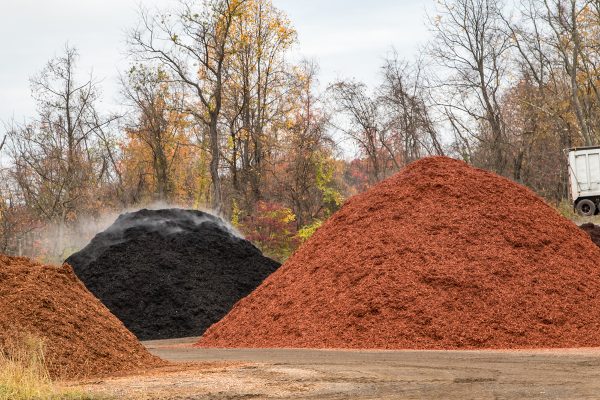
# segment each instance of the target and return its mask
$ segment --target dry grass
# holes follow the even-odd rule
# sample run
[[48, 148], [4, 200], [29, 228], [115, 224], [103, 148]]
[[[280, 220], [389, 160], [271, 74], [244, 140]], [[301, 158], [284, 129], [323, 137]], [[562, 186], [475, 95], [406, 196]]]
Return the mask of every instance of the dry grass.
[[6, 344], [0, 350], [0, 400], [77, 400], [96, 400], [100, 397], [80, 391], [61, 388], [52, 382], [46, 366], [43, 341], [30, 335], [23, 335], [19, 339]]
[[573, 203], [569, 200], [566, 200], [554, 205], [555, 209], [562, 215], [576, 224], [579, 225], [590, 222], [596, 224], [596, 225], [600, 224], [600, 215], [596, 215], [591, 217], [585, 217], [578, 215], [575, 211], [573, 207]]

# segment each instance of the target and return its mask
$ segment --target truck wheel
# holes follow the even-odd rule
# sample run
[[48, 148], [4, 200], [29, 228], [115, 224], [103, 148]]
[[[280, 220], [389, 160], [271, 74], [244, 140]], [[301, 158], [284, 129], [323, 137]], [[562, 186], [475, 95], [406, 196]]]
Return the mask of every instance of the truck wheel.
[[579, 214], [583, 216], [592, 216], [595, 214], [596, 210], [596, 206], [594, 202], [588, 199], [584, 199], [580, 201], [576, 204], [576, 209]]

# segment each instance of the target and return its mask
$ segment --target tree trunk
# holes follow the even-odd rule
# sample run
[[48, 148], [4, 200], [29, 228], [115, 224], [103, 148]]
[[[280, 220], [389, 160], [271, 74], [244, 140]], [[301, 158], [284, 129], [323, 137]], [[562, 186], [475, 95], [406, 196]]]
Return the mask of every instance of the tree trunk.
[[166, 156], [164, 153], [162, 146], [158, 146], [154, 163], [157, 186], [156, 191], [157, 189], [158, 200], [163, 201], [170, 200], [170, 186], [168, 170], [168, 164]]
[[218, 137], [218, 127], [217, 123], [218, 119], [218, 113], [211, 113], [209, 132], [211, 153], [210, 170], [213, 191], [212, 196], [212, 202], [211, 206], [214, 211], [221, 212], [222, 210], [221, 183], [219, 173], [220, 155]]

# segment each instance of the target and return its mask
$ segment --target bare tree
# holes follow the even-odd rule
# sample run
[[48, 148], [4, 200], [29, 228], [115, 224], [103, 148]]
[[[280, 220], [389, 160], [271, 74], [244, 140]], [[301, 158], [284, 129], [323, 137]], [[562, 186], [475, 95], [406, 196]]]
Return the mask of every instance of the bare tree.
[[57, 254], [63, 249], [64, 228], [67, 223], [76, 219], [80, 214], [95, 211], [95, 206], [99, 201], [99, 183], [107, 172], [104, 155], [97, 143], [97, 134], [100, 129], [108, 126], [116, 117], [100, 118], [96, 108], [100, 93], [93, 78], [81, 81], [76, 78], [76, 67], [77, 53], [75, 49], [67, 47], [64, 54], [50, 60], [42, 72], [31, 79], [32, 92], [38, 106], [38, 117], [24, 124], [13, 126], [8, 133], [9, 139], [7, 143], [12, 161], [11, 177], [19, 189], [21, 200], [35, 217], [41, 221], [56, 223], [59, 229], [55, 243]]
[[588, 93], [585, 103], [587, 112], [592, 123], [594, 125], [590, 133], [595, 141], [599, 140], [600, 130], [600, 114], [598, 110], [600, 103], [600, 83], [598, 80], [598, 73], [600, 70], [600, 38], [598, 34], [598, 30], [600, 26], [600, 0], [591, 0], [585, 2], [580, 25], [582, 43], [581, 62], [581, 69], [585, 78], [583, 86], [585, 91]]
[[[440, 93], [438, 105], [442, 107], [458, 140], [464, 142], [474, 139], [478, 144], [486, 143], [490, 150], [491, 156], [489, 167], [500, 173], [504, 171], [507, 163], [505, 157], [505, 122], [503, 121], [500, 102], [501, 91], [506, 77], [507, 60], [508, 52], [511, 46], [509, 37], [502, 32], [501, 3], [494, 0], [440, 0], [436, 17], [430, 21], [434, 37], [428, 52], [436, 64], [442, 68], [436, 87]], [[467, 147], [472, 146], [466, 142]]]
[[131, 51], [140, 59], [148, 61], [158, 61], [166, 70], [173, 81], [187, 85], [195, 96], [186, 106], [186, 110], [207, 127], [211, 154], [210, 170], [213, 190], [212, 197], [212, 207], [218, 210], [222, 208], [220, 168], [220, 140], [219, 125], [223, 96], [223, 79], [232, 50], [228, 45], [233, 23], [239, 15], [246, 0], [210, 0], [201, 4], [199, 9], [195, 0], [181, 0], [179, 10], [174, 13], [163, 13], [155, 17], [151, 16], [147, 11], [140, 11], [141, 26], [130, 34]]
[[444, 153], [435, 124], [432, 119], [430, 107], [426, 101], [426, 90], [423, 75], [422, 61], [418, 61], [414, 65], [399, 59], [397, 53], [394, 52], [393, 56], [385, 60], [383, 71], [383, 82], [379, 90], [380, 101], [384, 110], [386, 122], [395, 148], [394, 152], [401, 152], [403, 165], [427, 155], [443, 155]]
[[569, 79], [565, 76], [560, 59], [553, 44], [551, 29], [546, 21], [545, 7], [540, 0], [522, 0], [512, 17], [503, 17], [507, 36], [511, 38], [515, 50], [512, 64], [517, 80], [505, 93], [502, 99], [504, 119], [511, 122], [506, 128], [507, 140], [510, 145], [506, 152], [511, 161], [512, 178], [528, 185], [545, 194], [551, 191], [553, 196], [561, 190], [554, 190], [563, 183], [551, 185], [547, 181], [561, 175], [561, 163], [554, 170], [553, 175], [542, 183], [538, 182], [541, 177], [551, 174], [540, 165], [536, 164], [542, 160], [548, 165], [554, 164], [556, 160], [562, 159], [564, 148], [570, 147], [575, 128], [569, 107], [563, 106], [569, 102]]
[[583, 102], [580, 96], [580, 83], [578, 80], [578, 73], [582, 66], [583, 41], [580, 24], [581, 15], [591, 2], [588, 0], [584, 1], [576, 0], [543, 0], [544, 18], [545, 21], [551, 29], [553, 36], [552, 42], [554, 49], [560, 58], [562, 65], [569, 77], [572, 104], [584, 141], [586, 145], [592, 145], [593, 140], [590, 130], [589, 116], [586, 114]]
[[[571, 109], [576, 120], [583, 144], [591, 145], [598, 140], [599, 116], [596, 105], [600, 103], [600, 89], [597, 78], [597, 72], [600, 65], [600, 48], [598, 44], [597, 27], [600, 20], [597, 0], [522, 0], [520, 7], [520, 18], [517, 22], [505, 21], [520, 56], [518, 61], [543, 91], [551, 90], [553, 96], [564, 97], [563, 93], [568, 90]], [[556, 118], [565, 118], [565, 116], [555, 115]], [[547, 113], [553, 111], [546, 108]]]
[[413, 64], [399, 59], [396, 53], [384, 61], [382, 83], [369, 94], [366, 84], [350, 80], [336, 82], [328, 88], [333, 104], [333, 110], [338, 114], [332, 123], [335, 128], [357, 145], [362, 154], [369, 160], [371, 183], [377, 182], [411, 162], [425, 156], [435, 154], [444, 154], [437, 129], [432, 117], [430, 107], [426, 102], [427, 91], [422, 73], [422, 65], [419, 61]]
[[329, 86], [328, 90], [333, 98], [335, 110], [343, 120], [335, 124], [335, 128], [340, 131], [354, 142], [368, 159], [371, 167], [371, 183], [374, 183], [386, 177], [390, 162], [398, 169], [400, 168], [399, 162], [389, 142], [388, 131], [385, 126], [377, 98], [368, 95], [366, 85], [355, 81], [339, 81]]

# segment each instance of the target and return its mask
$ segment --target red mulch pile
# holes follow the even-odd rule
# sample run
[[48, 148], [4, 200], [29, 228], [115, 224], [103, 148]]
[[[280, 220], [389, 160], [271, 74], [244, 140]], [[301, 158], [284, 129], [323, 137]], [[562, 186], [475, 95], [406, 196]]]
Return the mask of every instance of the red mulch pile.
[[592, 223], [585, 223], [580, 226], [580, 228], [586, 232], [590, 237], [593, 242], [598, 246], [600, 247], [600, 226]]
[[58, 379], [71, 379], [106, 375], [165, 364], [149, 353], [139, 342], [134, 335], [93, 296], [77, 278], [70, 266], [48, 266], [37, 263], [23, 257], [10, 257], [0, 254], [0, 346], [7, 345], [26, 335], [32, 335], [44, 340], [46, 351], [46, 360], [51, 376]]
[[211, 327], [197, 343], [203, 347], [277, 347], [419, 349], [526, 348], [600, 346], [600, 272], [597, 266], [600, 251], [583, 231], [555, 211], [531, 191], [509, 180], [449, 158], [435, 157], [416, 162], [367, 192], [352, 198], [309, 239], [291, 258], [250, 295], [240, 301], [226, 317]]

